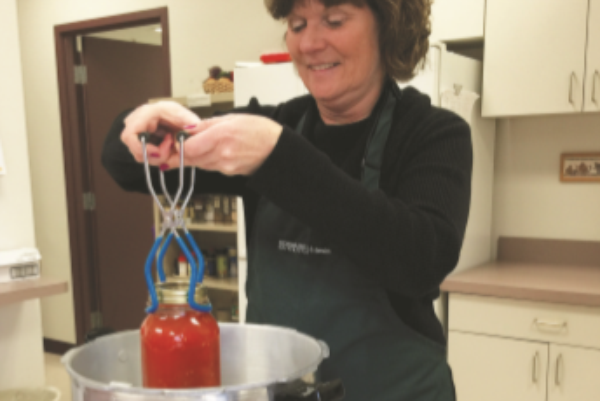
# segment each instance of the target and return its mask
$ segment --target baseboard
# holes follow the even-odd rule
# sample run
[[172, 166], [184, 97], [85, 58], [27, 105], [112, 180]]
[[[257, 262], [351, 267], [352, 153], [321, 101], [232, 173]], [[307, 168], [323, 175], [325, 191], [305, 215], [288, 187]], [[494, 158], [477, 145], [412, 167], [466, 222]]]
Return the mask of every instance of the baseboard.
[[43, 338], [43, 342], [44, 352], [49, 353], [60, 355], [63, 355], [71, 349], [77, 346], [76, 344], [72, 344], [59, 341], [45, 338]]

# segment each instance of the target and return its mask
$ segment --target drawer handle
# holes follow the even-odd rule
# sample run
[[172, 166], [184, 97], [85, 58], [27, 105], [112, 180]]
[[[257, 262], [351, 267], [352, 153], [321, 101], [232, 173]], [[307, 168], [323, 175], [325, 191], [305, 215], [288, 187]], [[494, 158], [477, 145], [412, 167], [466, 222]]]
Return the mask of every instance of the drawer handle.
[[567, 322], [565, 321], [552, 321], [541, 319], [536, 319], [535, 318], [534, 323], [538, 329], [543, 330], [562, 331], [567, 329]]
[[532, 379], [533, 383], [537, 383], [539, 379], [539, 368], [538, 370], [539, 363], [539, 352], [536, 352], [533, 359], [532, 368]]
[[556, 361], [555, 372], [555, 385], [559, 388], [561, 384], [560, 380], [561, 376], [561, 366], [563, 366], [563, 359], [562, 354], [559, 354]]

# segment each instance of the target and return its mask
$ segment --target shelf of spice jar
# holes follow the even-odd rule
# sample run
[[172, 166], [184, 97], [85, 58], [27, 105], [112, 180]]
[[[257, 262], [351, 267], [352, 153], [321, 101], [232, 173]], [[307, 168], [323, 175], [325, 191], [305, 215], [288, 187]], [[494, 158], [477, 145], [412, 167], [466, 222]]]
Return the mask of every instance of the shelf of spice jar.
[[201, 231], [223, 232], [230, 233], [237, 233], [237, 226], [233, 224], [226, 224], [204, 223], [189, 223], [185, 226], [187, 226], [188, 230]]
[[203, 279], [203, 285], [208, 288], [225, 290], [234, 291], [238, 291], [238, 278], [220, 278], [205, 276]]
[[218, 194], [211, 194], [209, 195], [196, 195], [190, 202], [184, 213], [187, 222], [188, 228], [198, 227], [197, 229], [226, 232], [235, 232], [237, 225], [237, 196]]
[[[238, 292], [238, 269], [237, 250], [233, 247], [228, 248], [214, 249], [215, 248], [201, 250], [204, 263], [204, 268], [203, 283], [206, 288], [233, 291]], [[178, 257], [173, 271], [174, 275], [181, 277], [190, 277], [191, 267], [185, 255], [181, 252]]]

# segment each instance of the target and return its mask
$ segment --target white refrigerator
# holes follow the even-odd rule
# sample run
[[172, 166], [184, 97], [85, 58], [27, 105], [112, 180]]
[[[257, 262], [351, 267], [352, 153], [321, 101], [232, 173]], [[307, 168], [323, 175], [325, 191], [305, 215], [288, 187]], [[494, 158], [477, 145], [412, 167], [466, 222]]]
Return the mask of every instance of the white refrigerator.
[[[474, 157], [470, 214], [460, 259], [454, 273], [486, 263], [492, 259], [492, 210], [494, 166], [495, 120], [481, 118], [482, 63], [476, 60], [448, 52], [443, 44], [435, 44], [431, 46], [425, 67], [414, 79], [406, 83], [399, 83], [400, 87], [412, 86], [430, 96], [433, 105], [450, 108], [465, 118], [471, 126]], [[306, 89], [291, 63], [271, 65], [241, 63], [235, 70], [235, 84], [234, 103], [236, 107], [247, 105], [251, 97], [256, 97], [262, 105], [276, 104], [307, 93]], [[241, 323], [245, 322], [245, 312], [247, 303], [245, 291], [245, 283], [247, 275], [247, 262], [245, 230], [241, 200], [238, 201], [239, 310]], [[440, 303], [436, 301], [436, 312], [443, 321]]]

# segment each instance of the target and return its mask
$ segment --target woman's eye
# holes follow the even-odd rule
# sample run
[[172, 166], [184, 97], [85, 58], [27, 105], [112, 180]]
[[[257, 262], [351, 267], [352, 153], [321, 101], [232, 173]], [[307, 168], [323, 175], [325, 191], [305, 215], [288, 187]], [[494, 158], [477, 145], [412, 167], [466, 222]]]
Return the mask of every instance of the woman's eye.
[[305, 25], [305, 23], [301, 22], [291, 22], [289, 25], [291, 31], [295, 33], [300, 32], [298, 31], [302, 30]]
[[331, 27], [335, 27], [333, 28], [339, 27], [343, 24], [343, 20], [339, 19], [335, 19], [331, 20], [327, 20], [327, 24]]

